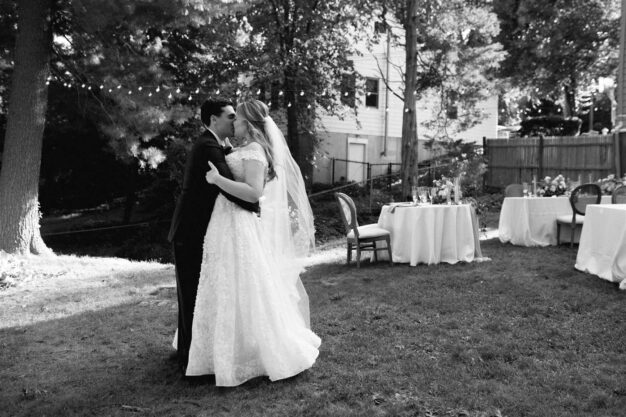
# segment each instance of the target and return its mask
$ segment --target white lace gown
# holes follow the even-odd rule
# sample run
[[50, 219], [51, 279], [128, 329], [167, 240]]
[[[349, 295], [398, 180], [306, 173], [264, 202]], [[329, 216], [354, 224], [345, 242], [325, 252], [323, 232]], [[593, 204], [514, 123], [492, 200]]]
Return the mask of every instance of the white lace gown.
[[[300, 282], [298, 277], [285, 275], [299, 274], [298, 270], [282, 267], [290, 260], [279, 260], [268, 250], [269, 246], [259, 217], [254, 213], [244, 210], [221, 195], [216, 202], [205, 238], [203, 259], [192, 328], [192, 339], [186, 375], [191, 376], [214, 374], [217, 386], [237, 386], [256, 376], [267, 376], [273, 381], [291, 377], [311, 367], [319, 354], [320, 338], [311, 331], [298, 305], [301, 301], [294, 283]], [[244, 175], [243, 161], [247, 159], [259, 160], [267, 167], [265, 155], [259, 147], [248, 146], [227, 155], [226, 159], [235, 179], [242, 182]]]

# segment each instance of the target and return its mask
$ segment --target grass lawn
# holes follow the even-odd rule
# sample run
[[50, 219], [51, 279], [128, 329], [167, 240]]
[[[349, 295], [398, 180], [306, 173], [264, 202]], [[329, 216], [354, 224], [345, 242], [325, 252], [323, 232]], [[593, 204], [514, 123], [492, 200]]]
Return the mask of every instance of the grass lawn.
[[303, 278], [311, 299], [312, 327], [322, 338], [320, 358], [312, 369], [287, 381], [272, 383], [261, 377], [234, 389], [217, 388], [209, 383], [190, 383], [180, 379], [175, 364], [167, 359], [177, 316], [173, 266], [94, 258], [62, 257], [51, 266], [6, 258], [0, 260], [17, 271], [36, 268], [13, 286], [0, 291], [0, 415], [21, 416], [228, 416], [255, 415], [278, 416], [624, 416], [626, 408], [626, 295], [617, 285], [574, 270], [576, 251], [568, 247], [524, 248], [484, 240], [483, 252], [492, 262], [412, 267], [404, 265], [366, 264], [360, 269], [346, 266], [343, 245], [315, 257]]

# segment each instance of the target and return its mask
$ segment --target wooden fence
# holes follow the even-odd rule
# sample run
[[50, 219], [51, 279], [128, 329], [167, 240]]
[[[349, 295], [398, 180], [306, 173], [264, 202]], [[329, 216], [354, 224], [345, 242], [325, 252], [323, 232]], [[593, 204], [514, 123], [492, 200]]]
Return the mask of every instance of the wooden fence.
[[511, 183], [531, 182], [535, 174], [538, 180], [546, 176], [553, 177], [560, 174], [567, 178], [574, 180], [580, 179], [584, 182], [595, 181], [610, 174], [617, 174], [621, 176], [620, 170], [619, 139], [618, 135], [599, 135], [595, 136], [549, 137], [537, 137], [506, 139], [483, 139], [483, 145], [488, 167], [488, 171], [485, 177], [485, 184], [489, 186], [503, 187]]

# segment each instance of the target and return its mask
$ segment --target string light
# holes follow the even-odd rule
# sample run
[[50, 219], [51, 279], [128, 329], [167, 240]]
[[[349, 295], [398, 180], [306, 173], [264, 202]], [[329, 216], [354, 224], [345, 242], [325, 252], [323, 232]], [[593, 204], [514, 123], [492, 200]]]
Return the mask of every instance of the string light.
[[[127, 96], [138, 95], [146, 90], [144, 97], [152, 97], [161, 91], [162, 85], [150, 86], [141, 86], [128, 87], [123, 84], [117, 83], [113, 86], [107, 87], [106, 82], [90, 84], [88, 81], [74, 86], [91, 91], [97, 89], [111, 93], [116, 90], [123, 90], [127, 91]], [[168, 99], [172, 99], [176, 97], [190, 102], [194, 100], [194, 96], [201, 93], [201, 88], [197, 87], [193, 90], [185, 91], [186, 87], [182, 86], [172, 86], [164, 85]], [[256, 94], [261, 100], [263, 96], [263, 90], [260, 88], [251, 91], [246, 88], [242, 89], [237, 87], [235, 94], [238, 98], [245, 94]], [[49, 76], [46, 80], [46, 85], [50, 85], [51, 82], [62, 82], [62, 86], [71, 89], [73, 86], [71, 82], [64, 81], [61, 77]], [[301, 89], [299, 90], [279, 90], [277, 94], [280, 97], [284, 97], [288, 92], [296, 94], [296, 97], [305, 97], [310, 94]], [[351, 90], [339, 92], [345, 97], [348, 97], [355, 92]], [[331, 96], [328, 90], [323, 90], [318, 94], [323, 97]], [[215, 95], [219, 95], [221, 90], [219, 88], [215, 90]], [[292, 107], [295, 103], [289, 102], [286, 107]], [[370, 96], [372, 92], [364, 92], [364, 96]], [[311, 109], [312, 105], [308, 104], [306, 109]], [[72, 77], [72, 73], [66, 73], [67, 76]], [[271, 101], [267, 103], [271, 107]], [[210, 91], [205, 91], [205, 93], [210, 93]], [[171, 87], [172, 91], [168, 92]]]

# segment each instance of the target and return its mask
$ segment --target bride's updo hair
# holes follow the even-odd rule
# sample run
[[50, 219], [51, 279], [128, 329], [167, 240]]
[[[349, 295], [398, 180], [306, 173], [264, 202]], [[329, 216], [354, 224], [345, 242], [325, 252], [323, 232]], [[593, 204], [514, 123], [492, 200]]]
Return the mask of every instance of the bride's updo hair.
[[268, 181], [276, 177], [276, 173], [274, 169], [273, 158], [271, 143], [265, 131], [265, 120], [269, 115], [269, 109], [265, 103], [255, 99], [238, 104], [236, 113], [238, 118], [241, 118], [247, 122], [249, 132], [253, 140], [260, 144], [264, 150], [268, 163]]

